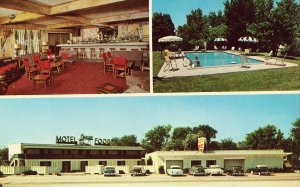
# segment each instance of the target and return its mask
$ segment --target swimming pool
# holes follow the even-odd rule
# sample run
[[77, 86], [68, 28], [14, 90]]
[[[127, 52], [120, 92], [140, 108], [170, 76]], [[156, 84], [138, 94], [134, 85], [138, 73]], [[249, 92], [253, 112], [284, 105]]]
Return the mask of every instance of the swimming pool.
[[[195, 61], [195, 57], [198, 57], [200, 60], [201, 67], [221, 66], [226, 65], [241, 64], [240, 57], [239, 55], [235, 55], [223, 52], [206, 52], [196, 53], [192, 52], [194, 53], [185, 53], [185, 55], [190, 61], [193, 60], [194, 65], [196, 68], [197, 64]], [[251, 63], [255, 64], [262, 63], [262, 61], [257, 60], [249, 58], [248, 57], [248, 62]]]

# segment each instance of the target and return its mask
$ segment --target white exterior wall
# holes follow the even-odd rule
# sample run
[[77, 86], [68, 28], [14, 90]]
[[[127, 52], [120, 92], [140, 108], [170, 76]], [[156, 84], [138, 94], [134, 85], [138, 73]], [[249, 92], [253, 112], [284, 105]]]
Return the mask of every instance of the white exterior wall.
[[13, 155], [16, 154], [22, 154], [23, 152], [22, 147], [21, 149], [21, 144], [10, 144], [12, 145], [8, 145], [8, 159], [10, 160]]
[[74, 170], [79, 170], [81, 169], [80, 166], [81, 161], [88, 161], [88, 166], [92, 166], [99, 165], [99, 161], [107, 161], [107, 165], [116, 166], [117, 166], [117, 161], [125, 161], [125, 165], [128, 169], [125, 170], [129, 172], [133, 167], [134, 166], [136, 166], [138, 161], [140, 161], [140, 159], [98, 159], [80, 159], [76, 160], [60, 159], [50, 160], [52, 159], [26, 159], [25, 163], [26, 167], [35, 166], [40, 166], [40, 162], [43, 161], [51, 161], [51, 167], [58, 168], [61, 172], [62, 168], [62, 162], [65, 161], [71, 161], [71, 171]]
[[230, 151], [216, 151], [213, 153], [203, 153], [196, 151], [161, 151], [150, 153], [145, 155], [146, 162], [150, 156], [153, 161], [153, 166], [158, 174], [159, 166], [164, 166], [164, 169], [166, 169], [166, 160], [183, 160], [183, 168], [191, 168], [191, 160], [201, 160], [202, 167], [206, 167], [206, 160], [216, 160], [216, 164], [223, 168], [224, 168], [224, 160], [227, 158], [241, 160], [239, 159], [244, 159], [244, 169], [252, 168], [256, 165], [264, 164], [271, 168], [283, 168], [283, 157], [291, 153], [285, 153], [281, 150], [234, 150]]

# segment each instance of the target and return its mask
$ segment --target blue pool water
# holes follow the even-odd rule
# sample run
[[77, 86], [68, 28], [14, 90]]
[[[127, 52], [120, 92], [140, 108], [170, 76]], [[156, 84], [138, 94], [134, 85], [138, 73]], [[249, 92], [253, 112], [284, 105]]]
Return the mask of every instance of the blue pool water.
[[[195, 57], [197, 56], [200, 60], [201, 67], [220, 66], [224, 65], [241, 64], [240, 57], [239, 55], [235, 55], [223, 52], [204, 52], [200, 53], [185, 53], [186, 57], [191, 61], [191, 59], [193, 63], [196, 68], [197, 64], [195, 61]], [[248, 57], [248, 62], [251, 63], [261, 63], [262, 61], [257, 60], [249, 58]]]

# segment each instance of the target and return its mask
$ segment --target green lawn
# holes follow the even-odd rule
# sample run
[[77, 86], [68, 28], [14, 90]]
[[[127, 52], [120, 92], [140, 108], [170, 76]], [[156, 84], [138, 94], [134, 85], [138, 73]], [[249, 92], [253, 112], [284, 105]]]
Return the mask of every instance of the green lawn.
[[[296, 90], [300, 90], [300, 66], [296, 67], [283, 68], [277, 69], [272, 69], [242, 72], [211, 75], [200, 76], [186, 77], [181, 77], [161, 79], [156, 77], [160, 70], [165, 60], [160, 59], [160, 52], [153, 52], [153, 75], [154, 79], [153, 84], [153, 88], [155, 93], [182, 92], [209, 92], [232, 91], [273, 91]], [[292, 59], [287, 59], [286, 61], [300, 65], [300, 57], [296, 57]], [[261, 53], [258, 55], [266, 55], [266, 53]]]

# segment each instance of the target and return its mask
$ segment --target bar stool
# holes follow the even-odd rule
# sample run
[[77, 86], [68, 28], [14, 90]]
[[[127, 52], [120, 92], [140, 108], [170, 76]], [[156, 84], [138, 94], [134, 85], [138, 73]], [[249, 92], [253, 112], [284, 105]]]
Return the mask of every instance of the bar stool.
[[105, 60], [103, 58], [103, 54], [105, 50], [105, 48], [99, 48], [99, 56], [100, 60]]
[[120, 48], [120, 51], [126, 51], [128, 49], [124, 48]]
[[141, 49], [143, 52], [143, 59], [142, 64], [140, 68], [143, 72], [144, 69], [148, 69], [147, 66], [149, 66], [149, 54], [148, 53], [149, 49], [147, 48], [141, 48]]
[[96, 60], [96, 53], [95, 48], [90, 48], [90, 59], [95, 60]]
[[75, 50], [76, 56], [78, 59], [79, 57], [78, 48], [73, 48], [74, 52]]
[[131, 49], [131, 51], [138, 51], [140, 49]]
[[109, 49], [111, 52], [116, 50], [114, 49], [116, 48], [109, 48]]
[[85, 48], [80, 48], [80, 52], [79, 56], [81, 59], [85, 59], [87, 57], [86, 54]]

